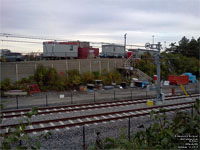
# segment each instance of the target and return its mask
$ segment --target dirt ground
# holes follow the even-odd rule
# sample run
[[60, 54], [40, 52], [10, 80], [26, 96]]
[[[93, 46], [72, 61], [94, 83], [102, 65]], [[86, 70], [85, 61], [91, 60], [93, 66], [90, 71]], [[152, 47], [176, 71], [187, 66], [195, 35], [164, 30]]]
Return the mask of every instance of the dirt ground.
[[[147, 91], [146, 87], [145, 89], [139, 88], [130, 88], [124, 89], [114, 88], [110, 90], [98, 90], [82, 92], [78, 91], [72, 91], [54, 92], [56, 91], [43, 92], [35, 94], [24, 96], [19, 96], [17, 101], [16, 96], [2, 97], [1, 98], [1, 103], [3, 103], [4, 107], [5, 110], [10, 109], [16, 109], [18, 106], [18, 109], [23, 108], [30, 108], [36, 106], [51, 106], [67, 104], [67, 105], [85, 103], [90, 103], [108, 101], [123, 100], [139, 98], [143, 98], [151, 96], [156, 96], [156, 92], [155, 90]], [[175, 89], [175, 93], [178, 94], [184, 94], [180, 87], [181, 86], [163, 86], [162, 88], [162, 92], [166, 95], [171, 95], [172, 89], [173, 88]], [[196, 93], [200, 93], [199, 90], [199, 83], [194, 83], [196, 84], [192, 84], [184, 85], [185, 90], [189, 93], [195, 92]], [[60, 98], [63, 97], [64, 95], [64, 98]]]

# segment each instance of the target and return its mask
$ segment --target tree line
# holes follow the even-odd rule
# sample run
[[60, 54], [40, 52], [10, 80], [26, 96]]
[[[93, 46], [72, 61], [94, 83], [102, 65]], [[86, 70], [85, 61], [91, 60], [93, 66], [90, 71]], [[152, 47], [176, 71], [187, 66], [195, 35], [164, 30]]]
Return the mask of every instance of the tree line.
[[[167, 80], [169, 75], [180, 75], [186, 72], [190, 72], [195, 75], [196, 75], [198, 79], [200, 76], [199, 71], [200, 73], [200, 65], [199, 61], [200, 57], [199, 58], [200, 48], [200, 38], [196, 39], [192, 38], [191, 40], [187, 39], [185, 36], [179, 41], [179, 45], [176, 45], [176, 43], [172, 43], [170, 44], [170, 48], [168, 48], [163, 52], [161, 54], [161, 79], [163, 80]], [[141, 70], [147, 74], [152, 77], [156, 74], [156, 66], [155, 62], [154, 57], [149, 54], [150, 53], [144, 53], [141, 57], [140, 61], [136, 63], [134, 63], [134, 67], [135, 67]]]
[[166, 53], [180, 54], [185, 56], [188, 57], [194, 57], [198, 59], [200, 58], [199, 56], [200, 50], [200, 36], [197, 40], [193, 38], [191, 40], [187, 38], [184, 36], [178, 43], [178, 45], [176, 45], [176, 42], [170, 44], [170, 48], [168, 48], [166, 49]]

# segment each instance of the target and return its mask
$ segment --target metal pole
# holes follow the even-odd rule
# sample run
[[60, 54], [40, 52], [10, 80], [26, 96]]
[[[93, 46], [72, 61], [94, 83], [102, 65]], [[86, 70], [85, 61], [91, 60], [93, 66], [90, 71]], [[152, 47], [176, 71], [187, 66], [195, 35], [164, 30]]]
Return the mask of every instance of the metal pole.
[[17, 108], [18, 110], [18, 95], [16, 95], [16, 100]]
[[115, 100], [115, 89], [114, 91], [114, 102]]
[[22, 140], [19, 140], [19, 144], [21, 147], [22, 144]]
[[196, 84], [195, 90], [196, 94], [198, 92], [197, 87], [197, 86]]
[[133, 99], [132, 96], [132, 88], [131, 91], [131, 101]]
[[48, 106], [48, 96], [46, 94], [46, 106]]
[[71, 91], [71, 104], [73, 104], [73, 96]]
[[83, 126], [83, 150], [86, 150], [85, 141], [85, 126]]
[[130, 142], [130, 116], [128, 119], [128, 138]]
[[126, 37], [127, 33], [125, 33], [124, 38], [124, 57], [125, 57], [126, 45]]
[[160, 53], [161, 45], [159, 41], [157, 45], [158, 53], [156, 58], [157, 70], [157, 96], [156, 103], [162, 102], [161, 101], [161, 89], [160, 74]]
[[193, 109], [193, 104], [192, 106], [191, 115], [193, 119], [193, 112], [194, 114]]
[[164, 127], [165, 125], [166, 115], [165, 114], [166, 114], [164, 110], [163, 114], [164, 113]]
[[95, 102], [95, 90], [94, 92], [94, 104]]
[[146, 98], [147, 96], [147, 89], [146, 91]]

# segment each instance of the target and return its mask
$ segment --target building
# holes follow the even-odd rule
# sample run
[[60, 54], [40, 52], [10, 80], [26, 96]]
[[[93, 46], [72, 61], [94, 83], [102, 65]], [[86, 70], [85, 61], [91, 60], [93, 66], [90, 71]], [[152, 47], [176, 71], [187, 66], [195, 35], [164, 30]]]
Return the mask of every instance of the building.
[[137, 57], [141, 57], [141, 55], [142, 55], [146, 52], [150, 53], [153, 57], [154, 56], [156, 55], [158, 51], [154, 50], [142, 49], [138, 49], [140, 48], [136, 49], [130, 49], [127, 51], [134, 53], [135, 56]]

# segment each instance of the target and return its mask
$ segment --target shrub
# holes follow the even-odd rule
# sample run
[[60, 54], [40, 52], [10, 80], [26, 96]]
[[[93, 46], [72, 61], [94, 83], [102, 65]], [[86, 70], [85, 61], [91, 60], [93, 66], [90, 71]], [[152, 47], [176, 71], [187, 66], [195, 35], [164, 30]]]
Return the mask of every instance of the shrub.
[[[113, 138], [107, 137], [104, 141], [104, 149], [124, 149], [128, 150], [135, 149], [153, 149], [151, 150], [158, 149], [177, 149], [179, 145], [180, 146], [185, 146], [185, 145], [188, 141], [181, 140], [181, 138], [177, 138], [177, 136], [183, 136], [187, 137], [192, 136], [196, 136], [196, 140], [195, 144], [196, 144], [192, 149], [198, 149], [198, 146], [200, 143], [198, 140], [200, 133], [200, 123], [199, 125], [200, 117], [200, 101], [198, 98], [193, 106], [194, 110], [193, 115], [190, 115], [189, 112], [177, 112], [174, 118], [170, 121], [168, 120], [166, 115], [164, 114], [165, 110], [164, 109], [160, 109], [159, 113], [157, 115], [153, 110], [150, 114], [152, 119], [154, 120], [154, 124], [147, 128], [141, 131], [136, 132], [129, 141], [126, 135], [122, 134], [119, 138]], [[189, 142], [189, 144], [194, 144], [194, 143]], [[189, 139], [194, 140], [194, 139], [189, 138]], [[189, 146], [188, 149], [190, 149]]]
[[95, 80], [94, 75], [95, 74], [88, 72], [86, 72], [82, 74], [81, 77], [81, 84], [86, 85], [88, 83], [94, 83], [94, 78]]
[[78, 70], [69, 70], [68, 72], [67, 70], [67, 75], [66, 86], [70, 87], [68, 88], [73, 88], [78, 89], [78, 87], [81, 83], [81, 76]]
[[46, 77], [47, 75], [48, 69], [42, 65], [39, 65], [37, 68], [35, 73], [34, 76], [35, 81], [37, 82], [40, 87], [47, 85], [46, 81], [47, 81]]
[[57, 80], [58, 81], [59, 80], [59, 76], [55, 68], [48, 68], [45, 78], [46, 82], [46, 85], [51, 86], [57, 86], [58, 84]]
[[95, 80], [101, 80], [102, 77], [99, 71], [95, 71], [97, 72], [92, 72], [93, 75]]
[[122, 75], [116, 70], [113, 72], [104, 72], [104, 74], [102, 76], [102, 81], [104, 85], [110, 85], [114, 82], [118, 84], [120, 84], [124, 79]]
[[120, 84], [123, 80], [123, 77], [122, 76], [116, 69], [112, 74], [113, 82], [118, 83], [116, 84]]
[[10, 79], [9, 78], [5, 78], [0, 84], [1, 91], [5, 91], [10, 90], [12, 89], [12, 85]]

